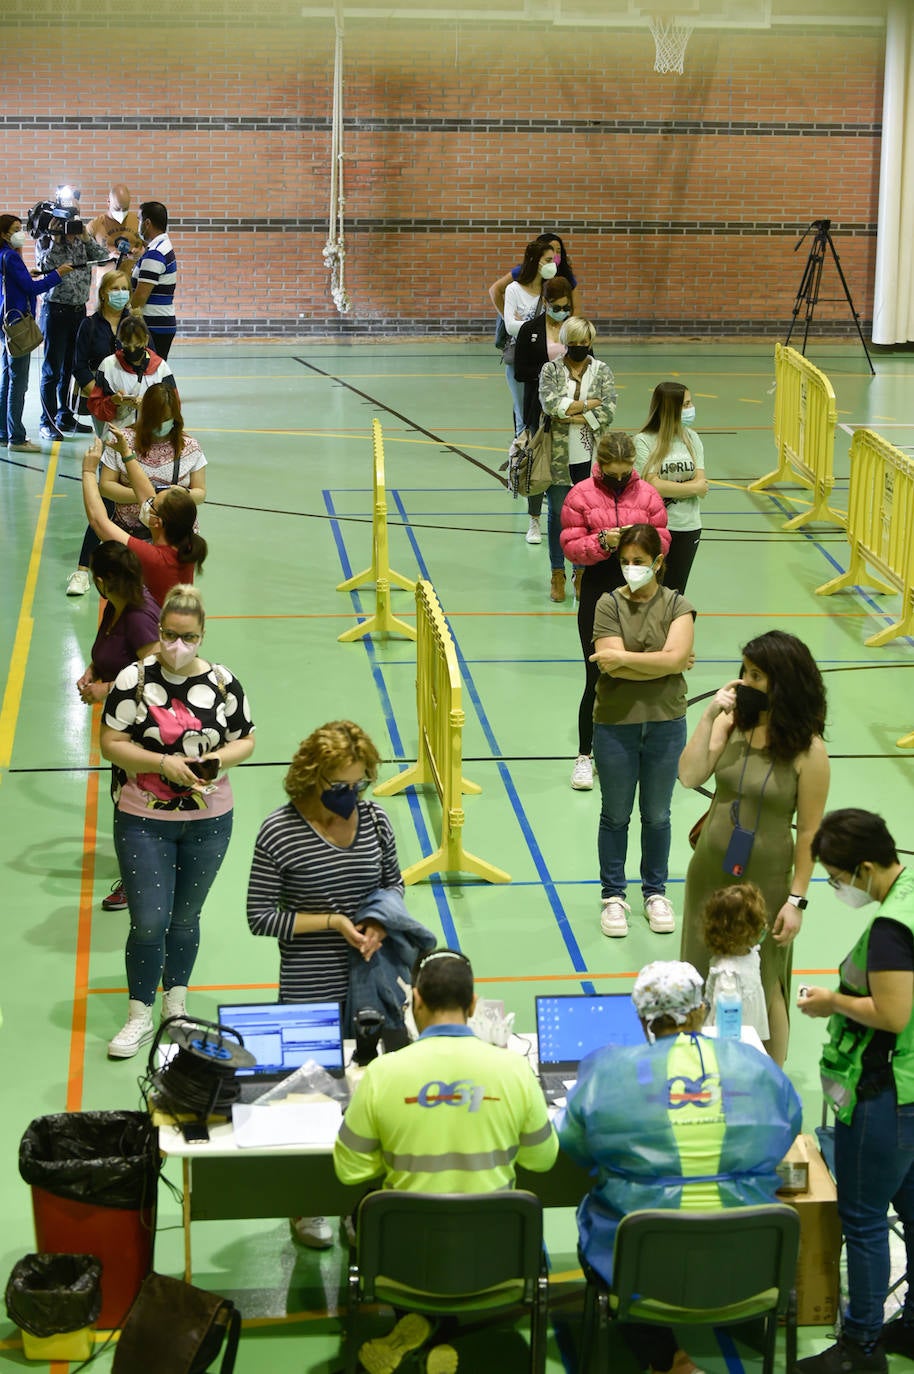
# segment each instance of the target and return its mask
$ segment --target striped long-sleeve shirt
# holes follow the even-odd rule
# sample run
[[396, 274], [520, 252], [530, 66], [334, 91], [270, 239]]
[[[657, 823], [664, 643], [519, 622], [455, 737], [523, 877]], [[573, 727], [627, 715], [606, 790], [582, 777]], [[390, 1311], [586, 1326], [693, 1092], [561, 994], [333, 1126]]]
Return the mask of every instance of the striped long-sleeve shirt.
[[290, 802], [267, 816], [258, 833], [248, 886], [247, 917], [252, 934], [277, 938], [280, 946], [280, 1001], [293, 1001], [320, 998], [345, 998], [348, 988], [348, 946], [342, 935], [333, 930], [294, 935], [295, 913], [340, 913], [353, 920], [370, 894], [382, 886], [404, 891], [392, 828], [385, 812], [373, 802], [358, 802], [358, 826], [352, 846], [340, 848], [321, 836]]

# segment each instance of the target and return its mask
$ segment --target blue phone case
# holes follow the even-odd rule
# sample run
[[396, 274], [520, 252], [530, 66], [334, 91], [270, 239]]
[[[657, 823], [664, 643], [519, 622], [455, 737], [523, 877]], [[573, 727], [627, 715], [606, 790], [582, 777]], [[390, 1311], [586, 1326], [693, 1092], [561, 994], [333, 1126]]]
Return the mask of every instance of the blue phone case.
[[754, 841], [755, 835], [754, 831], [747, 830], [739, 826], [735, 826], [732, 833], [722, 865], [724, 872], [735, 877], [742, 877], [749, 862]]

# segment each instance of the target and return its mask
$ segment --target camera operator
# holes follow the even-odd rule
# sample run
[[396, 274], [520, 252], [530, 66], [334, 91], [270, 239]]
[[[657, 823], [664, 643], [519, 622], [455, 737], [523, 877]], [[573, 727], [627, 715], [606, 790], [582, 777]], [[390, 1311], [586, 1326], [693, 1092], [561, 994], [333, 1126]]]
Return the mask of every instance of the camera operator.
[[41, 326], [45, 341], [40, 383], [42, 410], [40, 433], [43, 440], [52, 441], [91, 432], [91, 426], [78, 422], [70, 406], [70, 391], [76, 335], [81, 321], [85, 318], [93, 264], [110, 261], [109, 251], [89, 236], [82, 221], [77, 217], [78, 195], [63, 187], [54, 202], [37, 205], [29, 217], [29, 229], [36, 241], [36, 262], [42, 275], [67, 263], [73, 269], [62, 283], [48, 291], [42, 306]]

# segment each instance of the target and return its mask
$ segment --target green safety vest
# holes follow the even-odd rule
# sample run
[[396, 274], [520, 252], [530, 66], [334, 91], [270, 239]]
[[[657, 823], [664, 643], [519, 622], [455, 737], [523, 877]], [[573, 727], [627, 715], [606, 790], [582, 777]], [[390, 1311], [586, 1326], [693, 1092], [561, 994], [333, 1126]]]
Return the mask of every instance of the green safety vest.
[[[841, 1122], [850, 1123], [857, 1099], [857, 1088], [863, 1069], [863, 1055], [875, 1032], [842, 1013], [836, 1013], [828, 1019], [829, 1038], [819, 1063], [823, 1092]], [[888, 894], [855, 946], [841, 964], [839, 970], [841, 990], [851, 996], [868, 997], [867, 964], [868, 944], [874, 921], [881, 917], [893, 919], [914, 933], [914, 871], [905, 870], [898, 876]], [[890, 1059], [899, 1106], [914, 1102], [914, 1013], [898, 1036]]]

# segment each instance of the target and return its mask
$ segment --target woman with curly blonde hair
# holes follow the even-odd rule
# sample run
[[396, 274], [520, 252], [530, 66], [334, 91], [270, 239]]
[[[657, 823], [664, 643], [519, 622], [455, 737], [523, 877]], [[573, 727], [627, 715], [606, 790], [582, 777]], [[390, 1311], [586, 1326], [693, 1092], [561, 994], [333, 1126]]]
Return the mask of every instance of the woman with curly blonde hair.
[[[361, 796], [376, 779], [380, 755], [368, 735], [355, 723], [341, 719], [321, 726], [300, 744], [284, 780], [289, 800], [265, 819], [256, 838], [247, 897], [247, 919], [252, 934], [278, 939], [280, 954], [279, 995], [282, 1002], [338, 999], [348, 1004], [348, 1015], [368, 1004], [355, 986], [367, 964], [384, 974], [385, 955], [379, 955], [383, 941], [391, 950], [393, 987], [399, 965], [408, 973], [406, 959], [435, 938], [408, 918], [402, 903], [403, 885], [392, 828], [384, 810]], [[332, 1243], [332, 1232], [324, 1217], [292, 1218], [293, 1238], [312, 1248], [325, 1248]], [[406, 927], [406, 942], [393, 957], [402, 927]], [[423, 933], [415, 946], [408, 944], [416, 929]], [[372, 986], [371, 1005], [380, 1008]]]
[[360, 798], [377, 777], [379, 754], [372, 741], [358, 725], [346, 720], [326, 723], [301, 743], [284, 780], [289, 801], [265, 819], [257, 836], [249, 883], [246, 915], [252, 934], [279, 939], [280, 952], [280, 1000], [290, 1002], [312, 999], [346, 998], [349, 984], [349, 946], [369, 961], [386, 934], [379, 921], [356, 919], [367, 898], [379, 888], [396, 890], [402, 897], [403, 886], [392, 828], [382, 808]]

